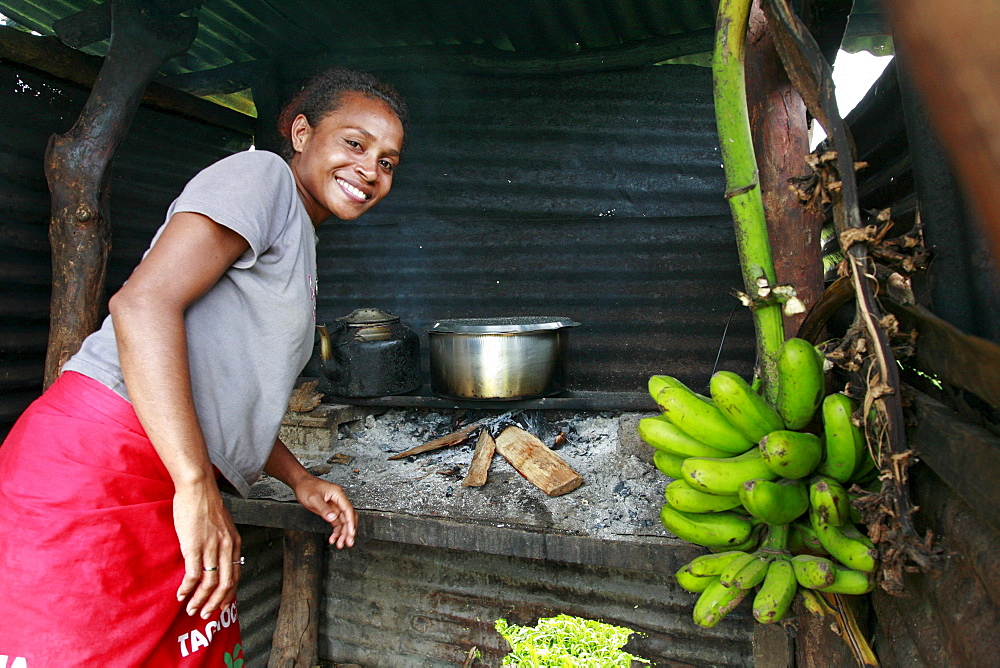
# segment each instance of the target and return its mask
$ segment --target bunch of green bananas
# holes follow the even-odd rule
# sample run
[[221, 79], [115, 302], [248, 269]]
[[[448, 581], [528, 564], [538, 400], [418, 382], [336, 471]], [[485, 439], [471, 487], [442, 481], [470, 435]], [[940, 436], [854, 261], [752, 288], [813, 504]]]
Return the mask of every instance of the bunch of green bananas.
[[[678, 537], [711, 550], [677, 571], [679, 585], [700, 595], [694, 609], [694, 622], [707, 627], [714, 626], [759, 584], [752, 613], [762, 624], [781, 620], [799, 590], [859, 595], [872, 590], [877, 555], [871, 542], [855, 527], [856, 517], [847, 488], [855, 482], [873, 481], [876, 472], [863, 433], [851, 419], [856, 407], [849, 397], [836, 393], [825, 396], [824, 358], [807, 340], [789, 339], [782, 347], [777, 362], [777, 394], [772, 406], [738, 375], [720, 370], [710, 381], [710, 398], [696, 393], [675, 378], [660, 374], [649, 378], [649, 390], [663, 414], [639, 420], [638, 435], [654, 448], [654, 464], [673, 480], [666, 487], [660, 518], [664, 526]], [[820, 413], [821, 425], [813, 419]]]

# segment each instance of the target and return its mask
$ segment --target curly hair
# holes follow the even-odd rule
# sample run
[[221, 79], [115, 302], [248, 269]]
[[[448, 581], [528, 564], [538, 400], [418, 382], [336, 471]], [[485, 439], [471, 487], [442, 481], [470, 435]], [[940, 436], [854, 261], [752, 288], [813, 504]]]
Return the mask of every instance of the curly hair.
[[407, 123], [408, 111], [404, 100], [394, 88], [378, 79], [369, 73], [341, 68], [332, 68], [314, 74], [283, 108], [278, 118], [278, 130], [284, 140], [281, 147], [281, 154], [286, 160], [290, 160], [294, 154], [291, 141], [291, 123], [300, 114], [304, 115], [310, 125], [315, 126], [327, 115], [340, 107], [346, 94], [357, 93], [385, 102], [399, 119], [404, 128], [404, 137]]

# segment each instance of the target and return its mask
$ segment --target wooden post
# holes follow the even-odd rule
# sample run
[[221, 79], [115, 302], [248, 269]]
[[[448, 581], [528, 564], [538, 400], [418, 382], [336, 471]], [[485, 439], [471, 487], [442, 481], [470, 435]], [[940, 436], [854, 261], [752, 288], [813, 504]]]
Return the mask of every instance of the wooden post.
[[286, 530], [284, 536], [283, 584], [278, 618], [267, 668], [313, 668], [318, 662], [318, 622], [325, 542], [323, 534], [296, 530]]
[[157, 69], [167, 60], [186, 51], [193, 40], [197, 27], [197, 19], [163, 15], [153, 0], [111, 0], [111, 41], [100, 72], [89, 97], [74, 126], [65, 134], [52, 136], [47, 147], [45, 171], [51, 195], [51, 217], [49, 230], [53, 269], [50, 331], [44, 378], [46, 388], [56, 379], [65, 361], [78, 350], [84, 338], [96, 328], [99, 322], [110, 242], [110, 223], [108, 215], [108, 178], [109, 166], [134, 116], [146, 86]]
[[[809, 152], [807, 115], [805, 103], [790, 81], [775, 47], [767, 20], [759, 1], [755, 0], [750, 13], [746, 55], [746, 83], [750, 121], [769, 236], [778, 284], [791, 284], [808, 310], [824, 292], [820, 236], [823, 212], [808, 212], [789, 188], [788, 178], [802, 175], [807, 169], [804, 158]], [[753, 643], [755, 665], [771, 668], [789, 668], [796, 664], [796, 639], [780, 627], [754, 624]], [[826, 639], [824, 623], [808, 614], [799, 614], [797, 619], [802, 632], [800, 637], [809, 639], [807, 647], [798, 647], [799, 652], [812, 652], [817, 643], [813, 636]], [[796, 335], [805, 317], [803, 313], [784, 317], [785, 338]], [[843, 642], [834, 637], [838, 652]]]
[[[801, 175], [808, 170], [804, 158], [809, 153], [807, 117], [805, 103], [790, 82], [775, 48], [760, 1], [756, 0], [751, 9], [746, 54], [746, 84], [750, 122], [759, 173], [759, 178], [773, 259], [778, 283], [793, 286], [807, 309], [813, 306], [823, 292], [823, 270], [820, 239], [822, 212], [808, 212], [789, 188], [788, 178]], [[785, 337], [795, 336], [804, 317], [803, 313], [784, 317]]]

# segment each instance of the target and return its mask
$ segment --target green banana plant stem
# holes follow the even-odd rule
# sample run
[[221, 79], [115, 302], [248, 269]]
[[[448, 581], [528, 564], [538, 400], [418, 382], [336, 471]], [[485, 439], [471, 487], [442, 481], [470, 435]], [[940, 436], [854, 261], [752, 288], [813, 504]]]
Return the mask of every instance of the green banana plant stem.
[[781, 308], [776, 302], [762, 303], [756, 301], [760, 296], [759, 283], [763, 278], [769, 288], [777, 284], [752, 141], [747, 106], [744, 63], [746, 38], [751, 0], [720, 0], [717, 18], [715, 44], [712, 63], [715, 109], [721, 154], [726, 178], [726, 195], [733, 215], [738, 251], [746, 292], [755, 302], [753, 313], [759, 363], [758, 373], [763, 381], [764, 396], [773, 403], [776, 396], [775, 360], [784, 338]]

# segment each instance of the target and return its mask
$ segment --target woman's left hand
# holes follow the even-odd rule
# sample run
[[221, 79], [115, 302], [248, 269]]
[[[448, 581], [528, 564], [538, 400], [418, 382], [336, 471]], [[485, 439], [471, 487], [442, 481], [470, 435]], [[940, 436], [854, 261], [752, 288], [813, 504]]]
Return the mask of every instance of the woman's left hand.
[[339, 549], [353, 546], [357, 527], [357, 513], [341, 486], [311, 475], [297, 482], [294, 488], [295, 497], [301, 505], [321, 517], [331, 525], [333, 530], [328, 542]]

